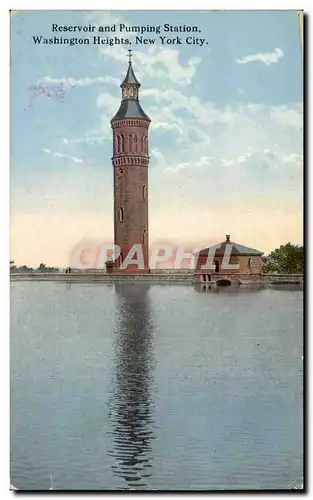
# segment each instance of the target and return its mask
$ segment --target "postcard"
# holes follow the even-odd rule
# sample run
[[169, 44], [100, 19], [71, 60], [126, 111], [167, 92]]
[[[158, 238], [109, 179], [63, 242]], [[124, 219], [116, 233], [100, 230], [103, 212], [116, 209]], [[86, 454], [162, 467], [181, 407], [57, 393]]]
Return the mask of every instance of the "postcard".
[[11, 379], [10, 452], [10, 489], [26, 491], [256, 491], [304, 489], [303, 396], [303, 284], [304, 266], [303, 227], [303, 14], [296, 11], [109, 11], [27, 10], [10, 12], [11, 32], [11, 132], [10, 375]]

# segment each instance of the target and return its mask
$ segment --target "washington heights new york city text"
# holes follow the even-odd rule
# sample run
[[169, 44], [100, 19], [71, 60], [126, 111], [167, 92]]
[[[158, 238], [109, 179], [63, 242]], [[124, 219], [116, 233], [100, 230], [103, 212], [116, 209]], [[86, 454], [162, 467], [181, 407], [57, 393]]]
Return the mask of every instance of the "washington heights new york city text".
[[98, 26], [93, 24], [83, 25], [61, 25], [57, 23], [52, 23], [50, 35], [37, 34], [32, 36], [33, 44], [52, 45], [67, 45], [71, 46], [80, 45], [105, 45], [109, 46], [122, 45], [152, 45], [156, 44], [167, 45], [195, 45], [201, 47], [208, 45], [208, 41], [202, 33], [198, 26], [185, 24], [175, 25], [166, 23], [162, 25], [147, 25], [129, 26], [125, 24], [117, 24]]

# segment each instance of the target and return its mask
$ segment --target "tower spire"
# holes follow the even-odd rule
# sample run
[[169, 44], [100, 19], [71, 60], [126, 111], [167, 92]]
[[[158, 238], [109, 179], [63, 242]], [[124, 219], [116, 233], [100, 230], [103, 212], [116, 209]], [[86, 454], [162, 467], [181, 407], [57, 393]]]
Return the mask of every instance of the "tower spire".
[[150, 122], [150, 120], [143, 110], [139, 102], [139, 90], [141, 86], [134, 73], [132, 65], [132, 59], [133, 53], [130, 48], [127, 55], [128, 59], [128, 66], [126, 75], [120, 86], [122, 90], [122, 99], [120, 107], [118, 111], [112, 119], [113, 120], [124, 118], [144, 118]]
[[127, 54], [128, 60], [128, 67], [126, 75], [121, 85], [122, 89], [127, 86], [131, 85], [136, 86], [138, 90], [140, 86], [140, 84], [135, 75], [132, 66], [132, 56], [133, 54], [131, 49], [129, 49]]

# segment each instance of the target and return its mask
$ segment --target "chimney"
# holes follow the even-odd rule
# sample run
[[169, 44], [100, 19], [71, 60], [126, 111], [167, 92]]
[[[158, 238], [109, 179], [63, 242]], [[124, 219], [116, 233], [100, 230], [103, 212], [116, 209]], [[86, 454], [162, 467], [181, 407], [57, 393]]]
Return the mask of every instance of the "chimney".
[[226, 243], [230, 243], [230, 235], [226, 235]]

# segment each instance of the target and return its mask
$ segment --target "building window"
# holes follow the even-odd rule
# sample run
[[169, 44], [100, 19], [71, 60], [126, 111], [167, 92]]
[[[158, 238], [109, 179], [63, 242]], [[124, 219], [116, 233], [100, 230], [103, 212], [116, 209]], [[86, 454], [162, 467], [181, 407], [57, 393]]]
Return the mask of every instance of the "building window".
[[142, 235], [143, 244], [145, 244], [146, 240], [147, 230], [143, 230], [143, 237]]
[[219, 261], [215, 260], [217, 261], [214, 261], [215, 269], [215, 273], [219, 273], [220, 267]]
[[133, 146], [133, 140], [132, 135], [129, 135], [129, 152], [132, 152]]
[[250, 271], [251, 269], [251, 256], [248, 260], [248, 267]]
[[142, 188], [142, 197], [144, 201], [146, 198], [146, 185], [143, 185]]
[[129, 90], [129, 96], [132, 97], [134, 96], [134, 90], [132, 86]]
[[123, 207], [119, 207], [118, 210], [118, 218], [119, 222], [123, 222], [124, 220], [124, 211]]
[[137, 135], [135, 135], [134, 138], [134, 151], [136, 154], [137, 150]]
[[117, 152], [120, 153], [121, 151], [122, 144], [121, 137], [119, 134], [117, 137]]

